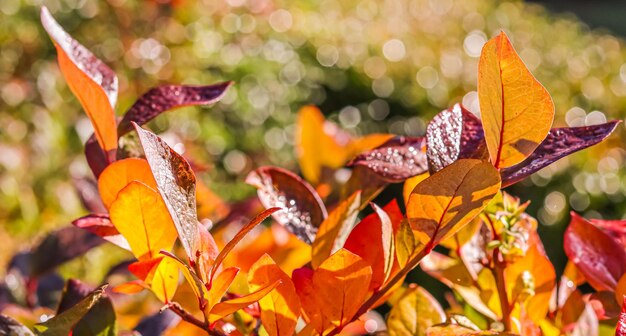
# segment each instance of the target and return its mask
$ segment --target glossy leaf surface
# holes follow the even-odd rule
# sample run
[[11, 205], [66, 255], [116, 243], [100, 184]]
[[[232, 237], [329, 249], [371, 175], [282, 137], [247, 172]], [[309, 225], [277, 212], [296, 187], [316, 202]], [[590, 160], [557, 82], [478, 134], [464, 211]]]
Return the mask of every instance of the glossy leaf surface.
[[157, 186], [147, 161], [142, 159], [134, 158], [129, 158], [117, 161], [109, 165], [100, 175], [98, 179], [98, 188], [103, 202], [108, 210], [117, 197], [119, 192], [128, 184], [133, 181], [138, 181], [157, 191]]
[[389, 140], [372, 150], [360, 154], [350, 161], [347, 165], [351, 167], [356, 165], [360, 165], [365, 167], [372, 171], [388, 182], [393, 183], [401, 182], [411, 177], [422, 174], [428, 170], [428, 165], [426, 157], [426, 140], [422, 137], [408, 137], [400, 136]]
[[442, 169], [459, 159], [469, 158], [480, 159], [486, 159], [488, 156], [482, 125], [479, 119], [461, 105], [457, 104], [450, 109], [445, 110], [436, 115], [428, 124], [426, 134], [428, 163], [430, 172], [433, 173]]
[[501, 33], [487, 42], [482, 49], [478, 67], [478, 94], [483, 125], [488, 149], [492, 163], [497, 168], [506, 168], [519, 163], [528, 157], [546, 137], [551, 127], [554, 116], [554, 105], [548, 92], [533, 76], [526, 67], [514, 49], [505, 33]]
[[427, 328], [445, 321], [445, 313], [437, 301], [425, 290], [418, 286], [413, 285], [407, 288], [400, 299], [394, 303], [387, 319], [387, 327], [390, 336], [421, 336], [426, 335]]
[[491, 164], [477, 160], [461, 159], [441, 170], [417, 185], [411, 194], [407, 206], [407, 217], [412, 228], [422, 244], [430, 244], [431, 248], [442, 240], [454, 234], [473, 219], [491, 200], [500, 189], [500, 178], [498, 172]]
[[564, 249], [568, 257], [584, 275], [588, 282], [597, 290], [615, 290], [617, 284], [622, 275], [626, 273], [626, 252], [624, 248], [604, 232], [585, 219], [572, 212], [572, 218], [564, 236]]
[[315, 240], [315, 236], [320, 225], [327, 216], [326, 208], [315, 190], [306, 182], [289, 171], [274, 167], [261, 167], [251, 172], [246, 179], [247, 183], [257, 188], [258, 197], [265, 208], [277, 207], [285, 209], [273, 215], [274, 219], [303, 241], [310, 244]]
[[110, 153], [117, 148], [117, 140], [116, 123], [114, 109], [116, 103], [118, 90], [118, 81], [114, 72], [87, 49], [71, 37], [55, 20], [45, 6], [41, 8], [41, 20], [45, 29], [53, 41], [57, 50], [59, 66], [71, 90], [80, 102], [91, 121], [99, 144], [105, 151]]
[[197, 105], [206, 105], [218, 102], [224, 95], [226, 91], [232, 84], [232, 82], [219, 83], [219, 84], [203, 86], [175, 85], [165, 85], [153, 88], [142, 95], [125, 114], [118, 126], [119, 137], [133, 130], [132, 122], [143, 125], [164, 112], [179, 107]]
[[199, 240], [199, 230], [196, 211], [195, 176], [188, 162], [171, 148], [160, 138], [153, 133], [143, 129], [135, 124], [136, 129], [147, 160], [149, 164], [160, 194], [175, 225], [180, 240], [190, 260], [196, 260], [195, 254], [198, 248]]

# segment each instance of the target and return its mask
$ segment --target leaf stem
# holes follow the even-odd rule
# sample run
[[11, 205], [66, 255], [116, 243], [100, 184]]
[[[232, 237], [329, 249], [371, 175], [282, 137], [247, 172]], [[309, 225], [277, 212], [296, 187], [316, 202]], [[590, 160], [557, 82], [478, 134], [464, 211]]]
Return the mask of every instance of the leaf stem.
[[169, 309], [181, 317], [181, 319], [198, 327], [207, 332], [211, 336], [223, 336], [227, 335], [220, 331], [213, 328], [206, 322], [201, 321], [191, 314], [185, 310], [178, 303], [174, 302], [170, 302], [161, 308], [161, 312], [166, 309]]
[[501, 253], [498, 247], [493, 252], [493, 258], [494, 266], [491, 270], [494, 276], [498, 292], [499, 299], [502, 312], [502, 323], [504, 324], [505, 332], [511, 331], [511, 307], [509, 302], [507, 293], [505, 280], [504, 275], [504, 270], [506, 266], [506, 261], [504, 261]]

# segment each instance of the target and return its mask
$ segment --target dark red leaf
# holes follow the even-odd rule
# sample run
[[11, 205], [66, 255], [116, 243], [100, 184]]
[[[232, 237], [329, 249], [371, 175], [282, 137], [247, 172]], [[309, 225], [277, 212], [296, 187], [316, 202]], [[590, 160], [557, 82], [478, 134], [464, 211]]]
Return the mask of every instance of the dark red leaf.
[[568, 257], [576, 266], [594, 288], [599, 291], [604, 290], [615, 290], [616, 285], [620, 278], [626, 271], [626, 252], [624, 248], [604, 232], [585, 219], [572, 212], [572, 218], [564, 236], [564, 248]]
[[482, 159], [487, 159], [488, 155], [482, 125], [480, 120], [460, 104], [457, 104], [450, 109], [445, 110], [436, 115], [428, 124], [426, 134], [428, 163], [431, 174], [444, 168], [459, 159], [467, 158]]
[[78, 195], [82, 203], [89, 212], [96, 213], [105, 213], [106, 209], [104, 205], [100, 196], [97, 184], [94, 180], [82, 177], [74, 177], [73, 179], [74, 185], [78, 193]]
[[318, 194], [308, 183], [296, 175], [286, 170], [275, 167], [262, 167], [250, 172], [245, 181], [258, 189], [258, 197], [265, 208], [279, 207], [285, 210], [272, 214], [273, 218], [304, 242], [311, 244], [314, 240], [319, 226], [327, 216], [327, 211]]
[[622, 305], [622, 309], [620, 314], [619, 317], [616, 329], [615, 336], [626, 336], [626, 297], [625, 297]]
[[160, 138], [153, 133], [142, 128], [138, 124], [133, 123], [137, 132], [147, 160], [149, 164], [159, 190], [178, 232], [180, 240], [190, 260], [195, 260], [195, 253], [198, 249], [199, 237], [199, 225], [196, 211], [196, 183], [195, 176], [188, 162], [180, 155], [173, 150]]
[[626, 220], [607, 220], [591, 219], [591, 223], [600, 228], [610, 236], [616, 240], [626, 249]]
[[110, 163], [107, 158], [105, 153], [100, 146], [94, 134], [92, 134], [85, 144], [84, 150], [86, 159], [89, 166], [92, 172], [97, 179], [101, 173], [108, 165]]
[[89, 214], [89, 215], [79, 218], [73, 221], [72, 224], [77, 227], [92, 233], [116, 245], [125, 249], [130, 250], [130, 247], [127, 240], [121, 235], [110, 220], [109, 216], [105, 214]]
[[201, 86], [175, 85], [166, 85], [153, 88], [142, 95], [126, 113], [118, 126], [118, 136], [122, 136], [132, 130], [132, 122], [142, 125], [156, 117], [162, 113], [174, 108], [185, 106], [198, 105], [205, 105], [214, 103], [220, 100], [224, 95], [226, 91], [232, 84], [230, 81], [213, 85]]
[[598, 125], [581, 127], [563, 128], [557, 128], [551, 129], [547, 137], [531, 155], [519, 164], [506, 168], [501, 170], [502, 182], [502, 188], [518, 182], [535, 172], [545, 167], [559, 159], [568, 155], [596, 144], [602, 141], [612, 133], [621, 121], [612, 121], [607, 123]]
[[411, 177], [422, 174], [428, 170], [428, 165], [426, 157], [425, 138], [421, 137], [410, 137], [398, 136], [387, 141], [379, 147], [361, 154], [348, 163], [347, 166], [352, 167], [358, 165], [364, 166], [375, 173], [388, 182], [393, 183], [401, 182]]

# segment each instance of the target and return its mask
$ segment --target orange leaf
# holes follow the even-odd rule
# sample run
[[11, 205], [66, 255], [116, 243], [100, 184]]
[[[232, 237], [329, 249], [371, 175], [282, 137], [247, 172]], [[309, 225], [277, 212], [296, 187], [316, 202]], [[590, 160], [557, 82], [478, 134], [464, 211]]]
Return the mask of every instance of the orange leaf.
[[111, 220], [120, 233], [127, 239], [133, 253], [138, 260], [156, 257], [160, 250], [170, 250], [173, 246], [177, 236], [176, 230], [163, 201], [158, 193], [141, 182], [133, 181], [120, 191], [116, 200], [110, 206], [110, 216]]
[[126, 294], [135, 294], [140, 292], [149, 287], [142, 281], [140, 280], [134, 280], [116, 286], [112, 288], [112, 292]]
[[418, 184], [430, 176], [428, 172], [423, 174], [412, 177], [406, 180], [405, 181], [403, 185], [403, 194], [404, 204], [408, 203], [408, 201], [413, 190]]
[[532, 153], [548, 134], [554, 118], [554, 105], [549, 94], [543, 86], [534, 78], [512, 46], [506, 34], [502, 33], [488, 41], [483, 47], [478, 68], [478, 93], [482, 120], [491, 161], [496, 168], [506, 168], [521, 162]]
[[259, 301], [261, 312], [261, 320], [264, 327], [270, 336], [291, 336], [294, 334], [297, 321], [300, 314], [300, 302], [296, 292], [295, 286], [289, 276], [284, 272], [280, 268], [269, 255], [265, 254], [252, 266], [249, 272], [248, 279], [249, 285], [251, 290], [256, 290], [268, 283], [278, 281], [282, 282], [273, 291]]
[[276, 281], [249, 294], [241, 297], [221, 302], [215, 305], [211, 310], [209, 316], [209, 323], [213, 323], [225, 317], [258, 301], [267, 295], [281, 283], [280, 281]]
[[442, 240], [453, 235], [480, 213], [500, 189], [500, 177], [498, 172], [491, 164], [477, 160], [463, 159], [457, 161], [434, 174], [418, 184], [412, 192], [407, 205], [407, 218], [420, 243], [427, 244], [426, 249], [431, 249]]
[[[319, 294], [313, 284], [313, 280], [314, 270], [305, 267], [293, 270], [292, 279], [297, 292], [301, 305], [305, 320], [308, 322], [306, 326], [311, 326], [311, 328], [304, 328], [313, 331], [310, 329], [317, 330], [319, 335], [320, 334], [331, 326], [330, 322], [321, 314], [321, 311], [324, 307], [319, 302]], [[306, 336], [310, 334], [302, 334]]]
[[161, 258], [160, 262], [151, 275], [146, 281], [152, 291], [162, 302], [166, 303], [170, 302], [178, 287], [179, 273], [179, 268], [176, 261], [170, 258]]
[[225, 269], [216, 276], [210, 288], [208, 293], [209, 297], [209, 311], [215, 304], [219, 303], [222, 298], [226, 293], [232, 283], [239, 272], [239, 268], [235, 267], [230, 267]]
[[54, 19], [46, 7], [41, 8], [41, 20], [45, 29], [53, 41], [57, 50], [59, 66], [71, 90], [80, 102], [92, 123], [96, 137], [101, 148], [114, 160], [115, 151], [117, 147], [117, 127], [114, 110], [117, 98], [118, 86], [118, 81], [114, 72], [87, 49], [71, 37]]
[[316, 268], [333, 253], [342, 248], [348, 236], [354, 227], [361, 201], [360, 196], [360, 191], [357, 191], [338, 205], [321, 224], [314, 241], [312, 245], [312, 256], [311, 263], [314, 269]]
[[372, 269], [365, 261], [355, 254], [344, 249], [340, 249], [321, 264], [313, 274], [312, 283], [318, 303], [321, 308], [321, 313], [325, 319], [335, 326], [340, 327], [347, 324], [357, 312], [367, 295], [372, 275]]
[[101, 174], [98, 179], [98, 187], [103, 203], [108, 209], [115, 200], [119, 192], [128, 184], [133, 181], [139, 181], [143, 183], [154, 190], [157, 190], [157, 186], [147, 161], [142, 159], [134, 158], [129, 158], [117, 161], [109, 165]]

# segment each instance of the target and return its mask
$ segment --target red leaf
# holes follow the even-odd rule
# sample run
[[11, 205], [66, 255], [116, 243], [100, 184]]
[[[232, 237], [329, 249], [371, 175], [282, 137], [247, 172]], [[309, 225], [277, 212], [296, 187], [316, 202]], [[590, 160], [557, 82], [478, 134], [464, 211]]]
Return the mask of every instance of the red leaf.
[[616, 240], [626, 249], [626, 220], [609, 220], [591, 219], [591, 223], [598, 227], [608, 234], [611, 237]]
[[89, 214], [89, 215], [76, 219], [71, 223], [75, 226], [92, 233], [124, 249], [131, 250], [127, 240], [123, 237], [112, 223], [108, 215], [104, 214]]
[[584, 275], [588, 282], [597, 290], [614, 290], [620, 278], [626, 271], [626, 252], [623, 247], [601, 230], [585, 219], [573, 212], [570, 224], [565, 233], [564, 238], [564, 248], [568, 257]]
[[258, 197], [265, 208], [278, 207], [286, 210], [273, 214], [273, 218], [304, 242], [311, 244], [314, 240], [318, 229], [320, 225], [328, 215], [325, 207], [316, 191], [306, 182], [291, 172], [277, 167], [262, 167], [250, 172], [245, 181], [258, 189]]

